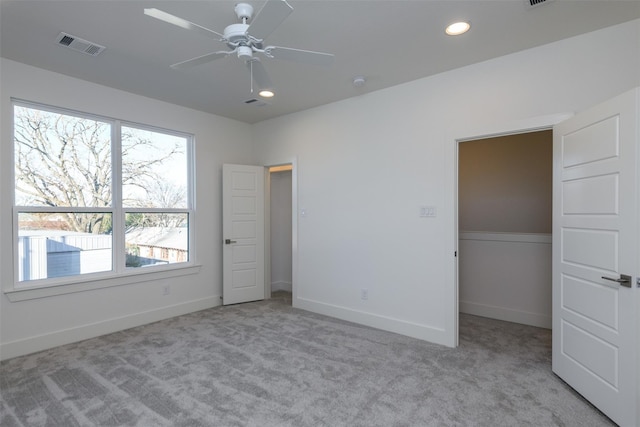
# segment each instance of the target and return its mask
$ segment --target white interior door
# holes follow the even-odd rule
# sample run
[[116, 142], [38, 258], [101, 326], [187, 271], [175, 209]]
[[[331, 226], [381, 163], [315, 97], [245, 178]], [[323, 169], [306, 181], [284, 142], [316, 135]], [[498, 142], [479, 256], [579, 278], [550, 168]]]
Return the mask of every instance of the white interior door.
[[265, 299], [265, 278], [264, 245], [265, 241], [264, 216], [264, 167], [224, 164], [223, 170], [223, 305], [232, 304]]
[[[636, 426], [640, 424], [638, 412], [638, 377], [639, 290], [636, 285], [639, 261], [638, 244], [638, 102], [639, 90], [634, 90], [573, 117], [554, 128], [553, 279], [553, 371], [620, 426]], [[619, 283], [623, 275], [631, 276], [628, 283]]]

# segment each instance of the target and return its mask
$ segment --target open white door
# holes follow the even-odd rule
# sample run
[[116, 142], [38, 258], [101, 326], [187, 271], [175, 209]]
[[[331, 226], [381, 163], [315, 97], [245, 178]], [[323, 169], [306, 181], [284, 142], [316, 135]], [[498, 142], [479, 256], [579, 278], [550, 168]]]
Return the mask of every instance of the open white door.
[[639, 387], [638, 347], [640, 291], [636, 285], [639, 264], [638, 155], [639, 90], [634, 90], [573, 117], [554, 128], [553, 231], [553, 371], [620, 426], [639, 426], [640, 422], [638, 409]]
[[264, 167], [224, 164], [223, 169], [223, 243], [223, 305], [233, 304], [265, 299], [264, 260]]

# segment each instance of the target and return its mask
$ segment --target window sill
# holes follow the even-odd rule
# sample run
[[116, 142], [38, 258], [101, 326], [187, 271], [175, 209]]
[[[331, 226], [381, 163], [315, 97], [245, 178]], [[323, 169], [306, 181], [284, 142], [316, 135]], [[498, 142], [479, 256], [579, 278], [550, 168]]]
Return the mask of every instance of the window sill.
[[59, 285], [52, 285], [5, 290], [4, 293], [11, 302], [16, 302], [49, 297], [54, 296], [74, 293], [144, 282], [196, 274], [200, 272], [201, 265], [190, 265], [183, 267], [178, 267], [150, 272], [133, 272], [122, 275], [97, 278]]

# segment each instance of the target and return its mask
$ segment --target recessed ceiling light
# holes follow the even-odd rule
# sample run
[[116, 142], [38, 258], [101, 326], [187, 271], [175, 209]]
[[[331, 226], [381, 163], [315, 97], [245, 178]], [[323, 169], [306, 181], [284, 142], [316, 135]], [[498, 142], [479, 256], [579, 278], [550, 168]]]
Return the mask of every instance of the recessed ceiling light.
[[461, 22], [456, 22], [449, 25], [445, 30], [446, 34], [454, 36], [456, 35], [460, 35], [466, 32], [470, 29], [470, 25], [469, 23], [464, 21], [459, 21]]
[[270, 98], [274, 96], [275, 94], [272, 90], [264, 89], [266, 90], [261, 90], [259, 93], [260, 96], [266, 98]]

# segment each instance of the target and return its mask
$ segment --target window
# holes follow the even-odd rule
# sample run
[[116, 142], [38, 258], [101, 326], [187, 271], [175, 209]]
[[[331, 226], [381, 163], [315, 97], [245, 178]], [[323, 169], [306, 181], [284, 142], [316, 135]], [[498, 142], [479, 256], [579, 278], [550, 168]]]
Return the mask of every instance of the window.
[[15, 197], [14, 201], [16, 270], [18, 287], [53, 284], [81, 275], [111, 276], [142, 268], [161, 268], [171, 264], [190, 262], [190, 221], [193, 217], [191, 184], [193, 171], [191, 162], [192, 138], [186, 135], [84, 114], [16, 101], [14, 105], [14, 145]]

